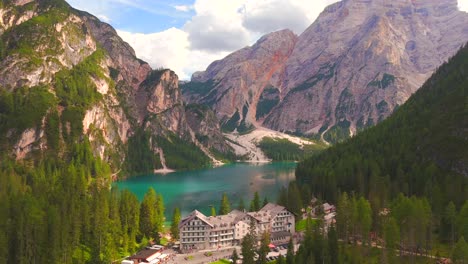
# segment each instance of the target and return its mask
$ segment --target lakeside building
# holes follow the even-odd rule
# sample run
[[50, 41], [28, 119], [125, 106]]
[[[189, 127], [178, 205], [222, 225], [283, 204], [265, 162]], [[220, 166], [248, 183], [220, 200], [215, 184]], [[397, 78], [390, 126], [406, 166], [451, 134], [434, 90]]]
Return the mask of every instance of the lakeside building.
[[255, 222], [256, 234], [260, 235], [266, 232], [270, 233], [272, 244], [286, 244], [295, 231], [295, 216], [284, 207], [279, 205], [269, 203], [257, 212], [246, 212], [235, 210], [226, 215], [214, 216], [207, 216], [196, 210], [183, 219], [179, 224], [181, 251], [186, 252], [192, 250], [217, 249], [224, 247], [239, 245], [240, 242], [249, 231], [251, 221]]

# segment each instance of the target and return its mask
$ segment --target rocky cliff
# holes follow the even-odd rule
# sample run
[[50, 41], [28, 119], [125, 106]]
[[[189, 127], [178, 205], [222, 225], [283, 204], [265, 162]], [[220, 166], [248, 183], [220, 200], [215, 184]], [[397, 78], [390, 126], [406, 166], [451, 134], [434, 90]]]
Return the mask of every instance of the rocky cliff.
[[[47, 154], [65, 157], [74, 144], [85, 141], [89, 142], [94, 154], [111, 163], [115, 169], [126, 169], [130, 171], [147, 171], [164, 167], [164, 153], [178, 150], [182, 160], [186, 154], [195, 153], [206, 161], [203, 165], [207, 164], [211, 155], [196, 138], [195, 131], [189, 125], [176, 74], [169, 70], [154, 70], [145, 62], [138, 59], [131, 47], [120, 38], [112, 27], [87, 13], [75, 10], [62, 0], [24, 1], [0, 1], [0, 128], [2, 153], [10, 153], [18, 159], [37, 159]], [[190, 168], [188, 160], [177, 163], [178, 168]], [[221, 140], [217, 144], [225, 144], [224, 138], [215, 138]], [[209, 133], [221, 133], [215, 129]]]
[[266, 95], [278, 93], [276, 88], [282, 81], [280, 73], [284, 71], [285, 63], [293, 50], [297, 39], [296, 35], [287, 29], [264, 36], [252, 47], [247, 47], [228, 56], [223, 60], [212, 63], [205, 72], [198, 72], [193, 75], [191, 82], [182, 86], [183, 94], [187, 101], [209, 105], [213, 108], [220, 119], [224, 130], [230, 132], [237, 128], [241, 132], [247, 130], [251, 124], [256, 124], [257, 116], [257, 110], [263, 114], [269, 105], [265, 107], [262, 103], [271, 99], [260, 100]]
[[[239, 127], [244, 119], [254, 125], [259, 124], [276, 130], [302, 134], [319, 134], [329, 141], [335, 142], [384, 119], [397, 107], [405, 102], [439, 66], [458, 50], [468, 39], [468, 14], [458, 10], [457, 0], [399, 0], [395, 1], [375, 0], [344, 0], [326, 8], [314, 23], [297, 38], [283, 31], [270, 34], [251, 47], [235, 52], [224, 59], [211, 64], [206, 71], [193, 74], [192, 82], [184, 86], [184, 97], [193, 102], [201, 102], [210, 105], [228, 128]], [[265, 39], [272, 44], [264, 48]]]

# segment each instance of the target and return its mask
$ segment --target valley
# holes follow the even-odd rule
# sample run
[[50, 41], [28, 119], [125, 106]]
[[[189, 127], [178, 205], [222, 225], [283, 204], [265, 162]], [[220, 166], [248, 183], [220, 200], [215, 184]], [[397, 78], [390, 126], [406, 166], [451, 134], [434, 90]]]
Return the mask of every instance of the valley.
[[[468, 13], [461, 9], [462, 0], [344, 0], [331, 2], [276, 0], [255, 1], [201, 0], [182, 0], [175, 6], [164, 1], [111, 1], [45, 0], [0, 0], [0, 263], [133, 264], [169, 261], [170, 257], [161, 253], [160, 243], [170, 247], [172, 260], [193, 263], [192, 252], [209, 262], [212, 251], [224, 248], [239, 250], [217, 255], [247, 264], [355, 264], [432, 262], [462, 264], [468, 260]], [[283, 6], [287, 16], [260, 15]], [[142, 33], [124, 31], [140, 28]], [[321, 13], [311, 12], [318, 6]]]

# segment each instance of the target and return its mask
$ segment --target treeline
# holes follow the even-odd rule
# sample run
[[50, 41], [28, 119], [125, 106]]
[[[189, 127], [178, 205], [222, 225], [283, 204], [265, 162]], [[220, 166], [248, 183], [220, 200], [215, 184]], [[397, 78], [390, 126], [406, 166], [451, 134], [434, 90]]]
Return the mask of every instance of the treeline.
[[166, 161], [166, 165], [170, 168], [173, 169], [190, 170], [203, 168], [211, 166], [211, 161], [209, 157], [193, 143], [183, 140], [178, 137], [174, 134], [170, 134], [165, 137], [158, 136], [156, 139], [158, 146], [162, 148], [164, 152], [164, 156]]
[[[296, 173], [298, 182], [309, 185], [313, 193], [326, 200], [336, 203], [341, 193], [346, 192], [365, 197], [371, 203], [374, 215], [384, 208], [391, 208], [393, 201], [400, 199], [400, 194], [409, 197], [417, 197], [424, 200], [427, 208], [431, 210], [431, 233], [437, 236], [441, 242], [446, 243], [455, 240], [448, 237], [446, 233], [447, 226], [445, 216], [447, 210], [463, 212], [464, 205], [468, 199], [468, 179], [466, 175], [468, 153], [466, 131], [468, 124], [466, 107], [468, 80], [468, 46], [461, 49], [455, 57], [445, 64], [428, 80], [425, 85], [390, 117], [378, 125], [363, 132], [347, 142], [335, 146], [314, 157], [308, 159], [298, 165]], [[464, 218], [464, 222], [468, 224], [468, 218]]]
[[20, 163], [3, 156], [0, 165], [0, 199], [2, 203], [0, 215], [0, 263], [109, 263], [134, 253], [140, 246], [146, 246], [149, 239], [154, 239], [157, 243], [164, 218], [164, 207], [162, 197], [150, 189], [141, 204], [135, 195], [127, 191], [110, 190], [110, 169], [105, 163], [93, 157], [89, 143], [77, 144], [67, 159], [46, 159], [38, 164]]
[[[345, 242], [353, 244], [360, 243], [370, 245], [371, 241], [389, 250], [389, 252], [383, 252], [384, 256], [378, 258], [388, 258], [392, 261], [396, 261], [394, 251], [399, 249], [416, 254], [430, 254], [450, 257], [459, 247], [458, 253], [468, 249], [465, 240], [468, 235], [468, 199], [458, 209], [453, 202], [449, 202], [441, 211], [440, 215], [436, 215], [431, 205], [430, 197], [405, 196], [401, 193], [391, 200], [387, 202], [385, 207], [376, 204], [362, 196], [354, 193], [350, 195], [345, 192], [339, 195], [336, 205], [336, 229], [338, 238]], [[303, 207], [307, 211], [313, 197], [309, 185], [299, 185], [295, 182], [291, 182], [287, 188], [283, 187], [280, 191], [277, 203], [284, 206], [291, 212], [295, 214], [297, 220], [302, 219]], [[442, 244], [447, 246], [439, 252], [433, 248], [438, 248]], [[320, 198], [315, 202], [315, 206], [319, 206], [323, 203]]]
[[268, 158], [272, 159], [274, 161], [299, 161], [318, 153], [325, 149], [325, 146], [319, 143], [311, 145], [307, 145], [301, 146], [292, 142], [287, 139], [264, 137], [258, 145]]

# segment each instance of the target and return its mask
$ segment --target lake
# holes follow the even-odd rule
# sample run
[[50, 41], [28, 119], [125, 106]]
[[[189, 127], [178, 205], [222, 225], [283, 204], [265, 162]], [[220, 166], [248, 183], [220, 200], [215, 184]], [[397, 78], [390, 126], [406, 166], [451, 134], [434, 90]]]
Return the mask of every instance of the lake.
[[257, 164], [237, 163], [215, 168], [192, 171], [183, 171], [166, 174], [155, 174], [138, 176], [114, 183], [120, 190], [127, 189], [136, 194], [140, 202], [148, 188], [152, 187], [163, 196], [166, 208], [166, 217], [170, 220], [174, 207], [179, 207], [183, 217], [187, 215], [192, 211], [196, 209], [208, 215], [210, 214], [210, 206], [214, 205], [218, 210], [222, 194], [226, 192], [233, 208], [237, 207], [240, 198], [243, 198], [245, 206], [248, 207], [256, 191], [259, 192], [261, 200], [266, 196], [269, 201], [275, 202], [282, 186], [286, 187], [289, 182], [295, 179], [296, 163], [283, 163], [277, 162], [273, 163]]

